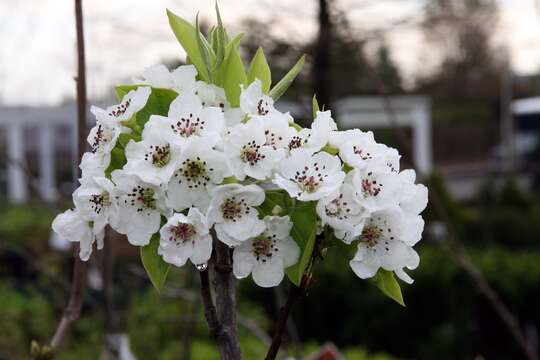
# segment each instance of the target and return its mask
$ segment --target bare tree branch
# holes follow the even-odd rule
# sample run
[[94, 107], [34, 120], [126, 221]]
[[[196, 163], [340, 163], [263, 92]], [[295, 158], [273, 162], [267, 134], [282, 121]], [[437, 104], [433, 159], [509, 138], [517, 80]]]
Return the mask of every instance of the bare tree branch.
[[[64, 311], [62, 318], [51, 341], [51, 347], [56, 351], [60, 348], [72, 326], [75, 321], [79, 318], [84, 296], [86, 283], [87, 264], [81, 260], [78, 254], [78, 246], [75, 247], [75, 262], [73, 270], [72, 285], [68, 304]], [[86, 88], [85, 65], [84, 33], [83, 28], [83, 21], [82, 0], [75, 0], [75, 12], [77, 39], [78, 69], [77, 82], [78, 138], [78, 158], [80, 162], [85, 149], [86, 115]]]
[[274, 334], [272, 340], [272, 342], [266, 355], [264, 360], [274, 360], [278, 354], [281, 344], [284, 332], [287, 325], [287, 321], [291, 310], [294, 304], [304, 295], [308, 282], [308, 278], [304, 276], [298, 288], [295, 284], [291, 284], [288, 295], [285, 305], [281, 308], [280, 313]]
[[212, 296], [210, 287], [209, 274], [209, 270], [208, 268], [203, 271], [200, 271], [200, 290], [204, 308], [204, 312], [205, 316], [209, 329], [210, 335], [217, 339], [221, 331], [221, 325], [218, 319], [216, 310]]
[[232, 264], [231, 251], [227, 245], [218, 240], [214, 231], [213, 233], [215, 252], [215, 261], [213, 265], [214, 273], [214, 284], [216, 295], [216, 307], [218, 320], [221, 325], [221, 329], [220, 334], [217, 340], [221, 358], [223, 360], [237, 360], [242, 358], [236, 330], [236, 281], [232, 273]]

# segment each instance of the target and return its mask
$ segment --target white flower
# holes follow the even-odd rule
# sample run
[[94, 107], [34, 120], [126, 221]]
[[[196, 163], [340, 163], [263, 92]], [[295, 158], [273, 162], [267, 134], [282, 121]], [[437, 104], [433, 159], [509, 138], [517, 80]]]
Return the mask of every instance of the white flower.
[[203, 136], [219, 138], [224, 131], [224, 118], [223, 113], [220, 108], [214, 107], [203, 107], [201, 100], [198, 96], [191, 92], [184, 92], [177, 97], [171, 104], [168, 113], [168, 117], [152, 115], [149, 122], [144, 127], [156, 128], [155, 132], [161, 134], [161, 137], [171, 143], [175, 143], [182, 147], [194, 138]]
[[89, 152], [84, 153], [79, 166], [81, 170], [81, 177], [78, 181], [82, 184], [89, 183], [93, 183], [93, 177], [105, 177], [105, 171], [109, 165], [110, 159], [105, 163], [102, 157], [96, 154]]
[[303, 201], [319, 200], [325, 197], [335, 195], [338, 191], [346, 174], [341, 169], [341, 163], [338, 157], [329, 154], [325, 152], [321, 152], [313, 154], [308, 149], [300, 149], [293, 152], [290, 157], [282, 161], [280, 165], [279, 171], [275, 176], [273, 182], [288, 192], [290, 196]]
[[244, 113], [251, 117], [256, 116], [265, 116], [275, 111], [273, 99], [269, 96], [262, 93], [262, 85], [260, 80], [256, 79], [246, 89], [242, 88], [240, 99], [240, 107]]
[[333, 133], [337, 130], [337, 126], [334, 120], [332, 119], [330, 110], [322, 112], [318, 111], [316, 117], [311, 125], [311, 128], [305, 128], [299, 131], [294, 130], [295, 132], [290, 141], [288, 146], [291, 151], [301, 148], [311, 150], [312, 152], [316, 152], [322, 149], [329, 141]]
[[229, 104], [226, 99], [226, 95], [224, 89], [217, 86], [213, 84], [209, 84], [203, 81], [197, 81], [194, 85], [194, 91], [197, 96], [201, 99], [203, 106], [208, 107], [217, 107], [223, 110], [230, 105]]
[[147, 86], [141, 86], [136, 89], [129, 91], [123, 98], [120, 104], [111, 106], [104, 110], [94, 106], [91, 109], [92, 113], [100, 120], [107, 119], [114, 120], [117, 122], [128, 120], [138, 111], [145, 107], [151, 92], [151, 88]]
[[194, 89], [196, 82], [197, 71], [194, 65], [182, 65], [172, 71], [171, 76], [173, 84], [173, 88], [180, 93], [186, 92], [190, 92]]
[[193, 139], [182, 152], [178, 162], [179, 166], [168, 184], [167, 196], [169, 206], [179, 211], [192, 206], [195, 206], [202, 210], [206, 210], [210, 201], [209, 191], [214, 187], [222, 182], [225, 177], [230, 175], [226, 160], [224, 154], [214, 149], [215, 141], [211, 138], [203, 138]]
[[271, 146], [274, 150], [279, 149], [287, 149], [293, 135], [294, 129], [289, 126], [288, 119], [286, 115], [276, 111], [266, 117], [253, 117], [248, 123], [248, 128], [252, 126], [258, 129], [262, 127], [266, 140], [264, 145]]
[[134, 82], [147, 84], [153, 87], [160, 88], [172, 89], [181, 93], [185, 91], [193, 91], [195, 86], [197, 72], [195, 66], [191, 65], [182, 65], [171, 72], [164, 64], [158, 64], [145, 68], [143, 74], [143, 79]]
[[152, 235], [158, 231], [160, 227], [161, 213], [166, 214], [167, 210], [164, 205], [164, 198], [161, 190], [159, 187], [143, 182], [138, 176], [128, 174], [121, 170], [115, 170], [112, 174], [112, 180], [116, 185], [114, 193], [114, 200], [118, 210], [113, 213], [111, 220], [111, 226], [118, 232], [127, 235], [128, 241], [132, 244], [138, 246], [143, 246], [148, 244]]
[[371, 131], [365, 132], [355, 129], [343, 132], [338, 135], [334, 135], [334, 144], [339, 150], [339, 154], [343, 161], [351, 166], [361, 169], [365, 169], [376, 170], [382, 172], [399, 172], [399, 162], [400, 156], [397, 150], [376, 142]]
[[145, 68], [143, 72], [143, 77], [144, 79], [140, 81], [136, 80], [136, 82], [141, 82], [157, 88], [172, 88], [174, 85], [171, 74], [169, 70], [165, 65], [161, 64], [158, 64]]
[[264, 230], [265, 226], [264, 222], [258, 218], [257, 210], [253, 207], [260, 205], [264, 201], [265, 195], [263, 190], [259, 187], [255, 185], [249, 185], [245, 186], [237, 184], [227, 184], [218, 186], [214, 188], [211, 194], [211, 201], [208, 210], [208, 219], [211, 224], [215, 224], [215, 229], [219, 240], [230, 246], [235, 246], [251, 237], [257, 236]]
[[104, 177], [94, 177], [84, 182], [77, 188], [73, 194], [73, 201], [80, 215], [86, 219], [92, 221], [93, 225], [93, 230], [95, 234], [101, 233], [109, 222], [112, 215], [116, 210], [112, 197], [114, 190], [114, 184], [108, 179]]
[[251, 272], [254, 282], [261, 287], [271, 287], [276, 286], [281, 282], [284, 277], [284, 269], [295, 264], [298, 261], [300, 250], [298, 246], [290, 236], [290, 231], [293, 225], [288, 216], [282, 217], [268, 216], [263, 219], [266, 225], [266, 229], [261, 234], [251, 238], [234, 249], [233, 256], [233, 273], [238, 279], [246, 278]]
[[242, 180], [247, 176], [260, 180], [264, 180], [270, 176], [279, 163], [285, 156], [285, 150], [282, 148], [275, 148], [269, 143], [265, 133], [266, 127], [262, 122], [256, 121], [250, 121], [246, 124], [240, 124], [233, 127], [224, 139], [224, 152], [228, 159], [231, 170], [237, 179]]
[[97, 242], [97, 248], [102, 250], [104, 232], [94, 233], [91, 222], [83, 217], [77, 210], [67, 210], [64, 213], [57, 215], [52, 224], [52, 229], [63, 239], [73, 242], [79, 242], [80, 249], [79, 254], [82, 261], [87, 261], [91, 255], [94, 242]]
[[419, 263], [419, 256], [410, 245], [403, 241], [404, 236], [411, 230], [398, 207], [373, 213], [366, 222], [361, 234], [359, 238], [358, 249], [356, 254], [349, 264], [356, 275], [363, 279], [373, 277], [377, 272], [380, 267], [388, 271], [394, 271], [399, 278], [408, 283], [414, 282], [402, 268], [415, 269]]
[[356, 199], [352, 186], [345, 182], [341, 187], [339, 194], [321, 199], [317, 204], [316, 209], [317, 213], [323, 224], [327, 224], [333, 228], [335, 236], [348, 244], [361, 233], [365, 219], [367, 215], [364, 209]]
[[152, 116], [147, 123], [142, 133], [142, 141], [136, 142], [132, 140], [126, 145], [125, 154], [127, 162], [124, 167], [124, 171], [129, 174], [137, 175], [141, 180], [154, 185], [166, 184], [170, 180], [180, 161], [180, 145], [175, 142], [171, 142], [169, 138], [163, 136], [163, 131], [153, 123], [161, 121]]
[[111, 151], [114, 147], [120, 134], [122, 133], [122, 128], [120, 124], [107, 118], [100, 119], [98, 118], [94, 127], [90, 131], [87, 140], [90, 145], [90, 152], [99, 155], [109, 155]]
[[371, 212], [384, 209], [398, 204], [399, 199], [398, 195], [401, 188], [401, 182], [397, 174], [392, 172], [386, 173], [368, 169], [358, 170], [360, 169], [354, 169], [347, 174], [347, 181], [352, 184], [358, 201], [365, 208]]
[[205, 264], [209, 259], [212, 252], [212, 238], [209, 232], [209, 227], [205, 216], [196, 208], [190, 208], [187, 216], [180, 213], [176, 213], [168, 219], [167, 223], [160, 229], [160, 245], [158, 249], [158, 254], [162, 256], [164, 261], [179, 267], [183, 266], [189, 258], [194, 265]]
[[414, 215], [418, 215], [426, 208], [428, 201], [428, 188], [422, 184], [415, 184], [416, 174], [414, 170], [408, 169], [399, 173], [399, 178], [401, 182], [401, 185], [399, 193], [399, 204], [403, 211]]

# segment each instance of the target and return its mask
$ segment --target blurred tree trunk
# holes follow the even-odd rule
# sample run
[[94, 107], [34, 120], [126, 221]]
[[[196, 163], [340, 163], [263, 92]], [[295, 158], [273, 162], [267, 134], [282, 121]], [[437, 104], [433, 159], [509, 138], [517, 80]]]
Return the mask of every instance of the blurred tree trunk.
[[330, 46], [332, 39], [332, 26], [329, 9], [329, 0], [318, 0], [319, 6], [319, 14], [318, 16], [319, 30], [314, 57], [313, 75], [314, 81], [314, 91], [317, 97], [320, 106], [324, 105], [326, 109], [331, 107], [332, 94], [331, 67], [331, 57]]

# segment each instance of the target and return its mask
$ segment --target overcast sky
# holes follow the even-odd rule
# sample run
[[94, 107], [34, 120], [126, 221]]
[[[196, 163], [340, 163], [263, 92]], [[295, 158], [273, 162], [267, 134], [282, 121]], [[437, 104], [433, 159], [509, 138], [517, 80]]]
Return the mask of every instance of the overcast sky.
[[[75, 50], [75, 34], [73, 0], [0, 0], [0, 104], [55, 104], [74, 96]], [[193, 19], [199, 9], [203, 18], [213, 19], [213, 0], [85, 0], [85, 28], [90, 98], [103, 97], [115, 83], [121, 83], [139, 75], [143, 68], [166, 59], [182, 58], [184, 54], [168, 27], [165, 7], [188, 19]], [[220, 3], [225, 24], [231, 33], [242, 31], [240, 20], [247, 17], [255, 17], [264, 20], [276, 17], [280, 22], [272, 27], [271, 31], [300, 41], [315, 36], [316, 0], [222, 0]], [[540, 70], [540, 15], [535, 0], [499, 0], [501, 7], [501, 22], [496, 31], [496, 42], [509, 45], [514, 69], [521, 74], [533, 73]], [[383, 27], [390, 22], [419, 14], [423, 4], [422, 0], [338, 0], [338, 6], [346, 11], [354, 28], [367, 30]], [[406, 27], [388, 34], [387, 39], [391, 46], [394, 58], [408, 77], [436, 64], [437, 57], [424, 51], [422, 33], [414, 27]]]

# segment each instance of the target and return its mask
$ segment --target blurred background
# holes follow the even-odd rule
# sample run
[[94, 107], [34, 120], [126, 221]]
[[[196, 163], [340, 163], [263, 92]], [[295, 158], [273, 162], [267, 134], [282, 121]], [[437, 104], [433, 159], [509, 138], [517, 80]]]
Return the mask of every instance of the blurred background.
[[[397, 147], [403, 155], [402, 168], [417, 168], [419, 179], [430, 187], [430, 206], [424, 213], [426, 224], [423, 241], [416, 247], [422, 259], [411, 286], [402, 283], [406, 309], [383, 296], [375, 286], [354, 276], [347, 264], [354, 248], [331, 247], [315, 271], [315, 279], [307, 297], [294, 309], [281, 355], [304, 359], [537, 359], [539, 346], [540, 298], [540, 2], [532, 0], [222, 0], [220, 4], [228, 33], [246, 32], [241, 50], [247, 63], [259, 45], [263, 47], [277, 81], [303, 53], [308, 54], [306, 66], [278, 107], [307, 123], [311, 113], [311, 94], [316, 93], [320, 103], [331, 109], [341, 129], [356, 127], [374, 131], [378, 141]], [[55, 214], [69, 207], [76, 171], [76, 107], [75, 102], [76, 46], [73, 2], [62, 0], [0, 0], [0, 360], [27, 359], [31, 340], [46, 343], [52, 335], [67, 300], [73, 260], [69, 246], [51, 233], [50, 224]], [[112, 251], [96, 253], [90, 261], [87, 292], [82, 314], [58, 359], [217, 359], [217, 352], [208, 334], [199, 299], [197, 270], [187, 267], [171, 271], [165, 290], [159, 296], [146, 278], [136, 250], [122, 238], [111, 237], [108, 245]], [[114, 103], [113, 86], [140, 76], [144, 67], [163, 62], [173, 69], [186, 59], [168, 26], [165, 7], [192, 21], [199, 9], [206, 28], [213, 23], [213, 1], [92, 0], [84, 3], [89, 103], [105, 105]], [[288, 284], [272, 289], [259, 289], [248, 280], [239, 283], [239, 328], [245, 359], [263, 359]]]

